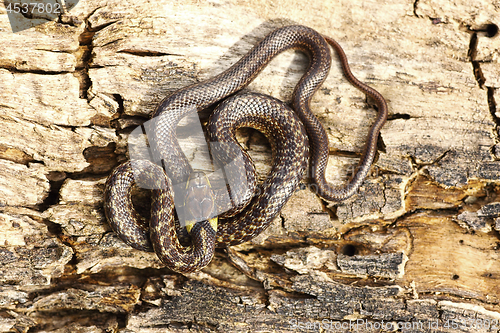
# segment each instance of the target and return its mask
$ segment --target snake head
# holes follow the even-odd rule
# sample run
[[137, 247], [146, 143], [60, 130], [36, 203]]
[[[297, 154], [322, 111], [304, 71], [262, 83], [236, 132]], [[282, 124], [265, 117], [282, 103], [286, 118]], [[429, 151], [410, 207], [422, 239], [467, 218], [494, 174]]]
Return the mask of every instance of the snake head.
[[190, 175], [186, 185], [186, 193], [184, 201], [184, 205], [186, 216], [186, 227], [189, 233], [197, 222], [208, 220], [216, 232], [217, 228], [217, 217], [213, 217], [215, 214], [215, 199], [208, 179], [204, 172], [200, 171], [193, 171]]

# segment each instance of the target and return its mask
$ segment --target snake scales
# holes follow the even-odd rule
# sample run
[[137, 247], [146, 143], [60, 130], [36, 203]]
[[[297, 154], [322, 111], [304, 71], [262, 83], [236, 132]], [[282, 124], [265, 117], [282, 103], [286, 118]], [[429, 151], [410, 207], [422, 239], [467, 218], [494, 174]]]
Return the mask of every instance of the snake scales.
[[[121, 239], [132, 247], [147, 251], [155, 251], [161, 261], [168, 267], [179, 272], [191, 272], [205, 267], [212, 260], [214, 248], [235, 245], [249, 240], [262, 232], [279, 212], [298, 185], [306, 169], [309, 154], [311, 177], [317, 188], [317, 193], [326, 200], [341, 201], [353, 195], [362, 183], [368, 173], [375, 156], [378, 135], [387, 117], [387, 107], [384, 98], [376, 91], [357, 80], [351, 73], [343, 50], [333, 39], [326, 37], [307, 27], [296, 25], [278, 29], [269, 34], [240, 60], [224, 72], [208, 80], [179, 90], [163, 100], [152, 116], [158, 117], [153, 133], [153, 150], [163, 162], [163, 168], [147, 160], [137, 160], [129, 161], [117, 167], [108, 178], [105, 189], [105, 214], [111, 226]], [[189, 233], [190, 244], [183, 244], [178, 237], [182, 232], [174, 219], [173, 195], [170, 182], [190, 182], [191, 169], [175, 137], [175, 129], [179, 121], [189, 113], [199, 111], [217, 103], [247, 86], [256, 76], [277, 54], [291, 48], [301, 50], [309, 56], [310, 62], [308, 69], [295, 87], [291, 109], [283, 103], [268, 96], [250, 93], [239, 93], [222, 102], [210, 117], [208, 128], [210, 140], [216, 142], [236, 142], [235, 131], [241, 127], [252, 127], [264, 133], [270, 142], [273, 150], [273, 166], [267, 180], [258, 189], [258, 194], [248, 196], [249, 203], [231, 216], [225, 218], [216, 225], [207, 220], [194, 224]], [[331, 59], [328, 44], [334, 48], [340, 59], [345, 76], [355, 86], [373, 99], [378, 107], [378, 115], [368, 134], [364, 150], [355, 174], [345, 187], [336, 188], [329, 185], [324, 176], [329, 152], [327, 134], [319, 121], [311, 112], [309, 106], [312, 96], [324, 81], [330, 69]], [[130, 193], [133, 182], [153, 184], [150, 221], [145, 221], [133, 208]], [[249, 157], [243, 152], [246, 162], [244, 170], [252, 192], [256, 187], [254, 168]]]

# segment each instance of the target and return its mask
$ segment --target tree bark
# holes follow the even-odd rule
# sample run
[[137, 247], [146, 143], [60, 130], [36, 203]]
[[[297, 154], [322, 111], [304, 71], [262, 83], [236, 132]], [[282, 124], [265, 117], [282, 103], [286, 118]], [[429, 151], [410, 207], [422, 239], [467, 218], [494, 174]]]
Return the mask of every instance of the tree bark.
[[[374, 332], [399, 328], [414, 332], [487, 332], [500, 330], [500, 261], [498, 233], [500, 229], [500, 154], [497, 105], [499, 94], [500, 4], [489, 1], [327, 1], [319, 2], [271, 1], [117, 1], [83, 0], [53, 21], [19, 15], [8, 17], [4, 4], [0, 4], [0, 217], [0, 332], [288, 332], [307, 330]], [[355, 76], [379, 91], [387, 99], [390, 116], [380, 135], [377, 160], [358, 194], [342, 203], [325, 202], [313, 192], [306, 179], [268, 229], [253, 241], [217, 252], [211, 264], [200, 272], [180, 275], [163, 268], [155, 254], [134, 250], [118, 239], [107, 224], [102, 207], [104, 182], [113, 168], [128, 158], [128, 140], [133, 129], [148, 120], [158, 103], [175, 90], [209, 78], [230, 67], [273, 29], [290, 24], [303, 24], [337, 40], [344, 48]], [[326, 178], [338, 185], [345, 183], [358, 162], [369, 127], [377, 115], [370, 100], [346, 81], [335, 55], [330, 75], [310, 105], [329, 135], [330, 155]], [[289, 101], [294, 87], [308, 65], [306, 55], [290, 51], [278, 56], [247, 88]], [[269, 171], [270, 147], [258, 132], [241, 132], [242, 141], [256, 162], [261, 178]], [[34, 26], [29, 29], [12, 33], [11, 21]], [[140, 208], [148, 197], [138, 192], [136, 202]]]

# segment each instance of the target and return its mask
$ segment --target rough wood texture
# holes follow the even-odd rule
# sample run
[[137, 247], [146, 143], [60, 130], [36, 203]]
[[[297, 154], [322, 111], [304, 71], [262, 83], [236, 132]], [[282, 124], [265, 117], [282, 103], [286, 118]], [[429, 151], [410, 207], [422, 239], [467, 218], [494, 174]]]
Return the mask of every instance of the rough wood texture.
[[[394, 327], [414, 332], [491, 332], [500, 331], [500, 256], [499, 252], [500, 206], [499, 88], [500, 6], [496, 1], [319, 1], [315, 2], [275, 1], [112, 1], [85, 0], [55, 21], [12, 34], [4, 6], [0, 4], [0, 201], [0, 332], [293, 332], [306, 329], [339, 332], [373, 332]], [[127, 159], [127, 141], [132, 130], [147, 120], [160, 100], [180, 87], [209, 78], [229, 67], [274, 28], [293, 23], [304, 24], [336, 39], [344, 48], [355, 75], [381, 92], [387, 99], [391, 115], [381, 134], [378, 159], [358, 195], [338, 205], [320, 200], [305, 181], [270, 228], [254, 241], [217, 253], [213, 262], [201, 272], [182, 276], [163, 269], [154, 254], [136, 251], [123, 244], [109, 229], [102, 212], [102, 193], [105, 179], [114, 166]], [[368, 99], [344, 80], [338, 63], [334, 64], [328, 80], [313, 99], [312, 108], [328, 130], [331, 152], [328, 179], [343, 184], [356, 165], [367, 130], [376, 115]], [[249, 87], [287, 101], [308, 60], [294, 51], [279, 55]], [[270, 149], [259, 134], [242, 132], [242, 137], [263, 176], [269, 168]], [[138, 207], [144, 206], [145, 193], [137, 193]]]

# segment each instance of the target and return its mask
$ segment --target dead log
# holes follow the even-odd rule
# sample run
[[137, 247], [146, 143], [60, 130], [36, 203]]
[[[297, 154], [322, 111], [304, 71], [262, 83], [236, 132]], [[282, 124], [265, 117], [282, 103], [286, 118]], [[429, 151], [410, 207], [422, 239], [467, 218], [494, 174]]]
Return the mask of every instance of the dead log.
[[[499, 261], [500, 201], [500, 163], [497, 103], [500, 87], [498, 62], [500, 7], [489, 1], [466, 2], [428, 1], [371, 2], [331, 1], [313, 3], [285, 1], [236, 2], [104, 1], [82, 1], [55, 21], [9, 13], [0, 3], [0, 161], [3, 171], [0, 180], [0, 332], [217, 332], [321, 330], [370, 332], [397, 328], [414, 332], [486, 332], [498, 330], [500, 315]], [[344, 48], [356, 77], [380, 91], [388, 101], [390, 117], [381, 134], [377, 160], [358, 195], [342, 203], [329, 203], [318, 198], [305, 181], [270, 227], [254, 241], [217, 253], [212, 263], [203, 271], [183, 276], [163, 268], [154, 254], [137, 251], [123, 244], [110, 230], [102, 211], [102, 195], [105, 179], [116, 165], [128, 158], [128, 137], [137, 126], [148, 120], [156, 105], [168, 94], [184, 86], [210, 78], [228, 68], [273, 29], [289, 24], [304, 24], [336, 39]], [[376, 114], [371, 102], [344, 79], [336, 57], [329, 78], [313, 99], [312, 109], [328, 131], [330, 143], [329, 181], [344, 184], [357, 163], [369, 127]], [[287, 101], [307, 65], [307, 57], [292, 51], [279, 55], [248, 88]], [[269, 169], [270, 147], [258, 132], [241, 133], [242, 137], [262, 176]], [[11, 20], [33, 27], [13, 33]], [[138, 206], [147, 198], [139, 192]]]

